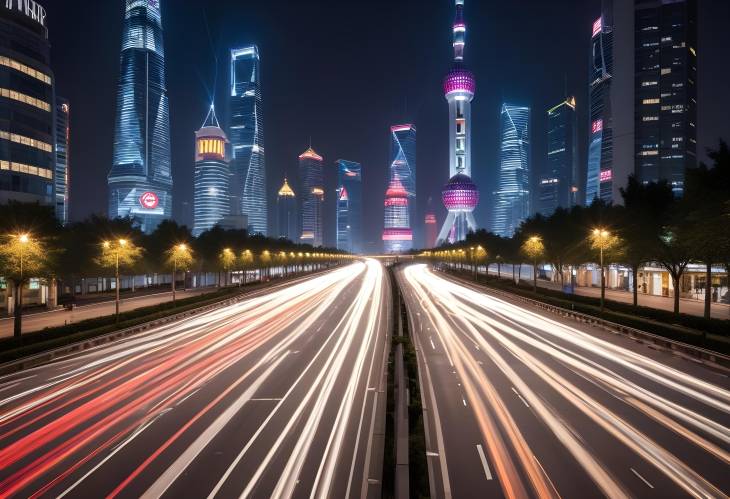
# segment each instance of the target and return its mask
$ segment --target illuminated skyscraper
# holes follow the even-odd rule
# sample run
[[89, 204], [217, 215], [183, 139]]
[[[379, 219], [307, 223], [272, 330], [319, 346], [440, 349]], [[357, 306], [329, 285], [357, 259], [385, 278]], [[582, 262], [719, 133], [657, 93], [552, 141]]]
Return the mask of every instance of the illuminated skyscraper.
[[416, 158], [417, 130], [415, 126], [411, 124], [399, 124], [391, 127], [391, 155], [390, 180], [398, 178], [401, 182], [408, 195], [409, 203], [409, 212], [411, 227], [415, 241], [420, 232], [415, 225], [419, 225], [415, 222], [420, 219], [417, 215], [416, 182], [417, 167]]
[[352, 161], [338, 160], [336, 164], [338, 169], [337, 196], [337, 248], [352, 253], [362, 253], [362, 168], [360, 164]]
[[454, 64], [444, 80], [444, 91], [449, 107], [449, 121], [450, 179], [443, 191], [443, 202], [448, 211], [448, 215], [438, 237], [438, 244], [448, 240], [452, 242], [464, 240], [468, 232], [477, 230], [473, 212], [478, 203], [479, 194], [475, 184], [471, 180], [471, 103], [474, 97], [476, 86], [474, 74], [463, 65], [465, 44], [466, 28], [463, 14], [464, 0], [455, 0], [456, 8], [456, 15], [453, 27]]
[[425, 216], [425, 248], [431, 248], [435, 247], [438, 233], [437, 222], [436, 216], [433, 212], [429, 211]]
[[278, 192], [277, 201], [277, 237], [296, 242], [300, 236], [297, 203], [295, 193], [289, 185], [286, 178], [284, 183]]
[[68, 100], [57, 96], [55, 100], [56, 106], [55, 131], [55, 186], [56, 216], [62, 224], [68, 223], [69, 198], [70, 180], [69, 162], [70, 158], [69, 144], [70, 138], [70, 109]]
[[577, 132], [575, 106], [575, 97], [570, 97], [548, 110], [548, 148], [546, 169], [541, 173], [539, 181], [539, 199], [538, 212], [544, 216], [550, 216], [558, 207], [567, 208], [576, 204], [578, 191]]
[[324, 181], [323, 158], [310, 147], [303, 153], [299, 157], [300, 196], [301, 210], [301, 234], [300, 239], [302, 243], [310, 244], [316, 247], [323, 245], [323, 226], [322, 213], [324, 198]]
[[409, 200], [408, 193], [401, 182], [398, 178], [392, 179], [386, 192], [384, 206], [385, 206], [383, 240], [385, 253], [389, 254], [406, 252], [412, 250], [412, 231], [410, 227], [409, 212]]
[[231, 88], [230, 105], [231, 113], [229, 131], [232, 148], [231, 210], [234, 215], [247, 214], [250, 232], [266, 235], [268, 231], [266, 175], [264, 152], [264, 140], [259, 52], [257, 46], [254, 45], [231, 50]]
[[495, 203], [493, 220], [491, 229], [494, 233], [504, 237], [511, 237], [522, 222], [531, 215], [530, 202], [530, 136], [529, 129], [530, 109], [526, 107], [504, 103], [501, 112], [501, 131], [500, 164], [498, 183], [498, 189], [495, 193]]
[[635, 139], [636, 177], [641, 182], [667, 181], [677, 197], [683, 194], [685, 170], [697, 166], [696, 150], [697, 120], [697, 2], [693, 0], [662, 1], [656, 0], [640, 0], [635, 2], [635, 80]]
[[596, 197], [611, 203], [613, 199], [613, 130], [612, 95], [614, 59], [613, 58], [613, 10], [611, 1], [603, 1], [602, 16], [593, 22], [591, 42], [592, 48], [589, 69], [589, 141], [585, 203], [590, 205]]
[[169, 107], [166, 93], [163, 36], [160, 5], [158, 0], [126, 0], [121, 57], [121, 71], [117, 93], [117, 110], [112, 168], [108, 176], [110, 218], [121, 217], [135, 217], [144, 232], [151, 232], [163, 220], [171, 217], [173, 180], [171, 171]]
[[229, 160], [227, 156], [228, 140], [216, 117], [214, 108], [212, 105], [201, 129], [195, 133], [196, 145], [194, 179], [194, 220], [193, 235], [197, 237], [203, 232], [212, 228], [223, 220], [229, 214], [229, 200], [228, 195], [230, 174]]

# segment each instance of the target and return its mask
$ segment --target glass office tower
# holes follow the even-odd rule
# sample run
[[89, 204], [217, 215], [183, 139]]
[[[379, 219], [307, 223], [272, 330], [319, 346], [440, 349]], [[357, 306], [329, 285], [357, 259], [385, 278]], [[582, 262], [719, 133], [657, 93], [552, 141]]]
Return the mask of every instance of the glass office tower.
[[297, 201], [295, 193], [288, 183], [285, 177], [284, 183], [278, 192], [277, 201], [277, 237], [285, 239], [295, 242], [299, 239], [299, 227]]
[[161, 221], [171, 217], [173, 180], [171, 170], [169, 108], [165, 82], [165, 65], [161, 11], [158, 1], [127, 0], [123, 28], [120, 76], [117, 93], [117, 106], [112, 167], [108, 177], [110, 218], [123, 217], [134, 217], [144, 232], [152, 232]]
[[592, 24], [591, 44], [592, 48], [589, 69], [589, 139], [585, 204], [591, 204], [596, 197], [608, 202], [613, 202], [613, 122], [611, 97], [613, 72], [613, 13], [612, 0], [603, 0], [602, 5], [602, 15]]
[[37, 3], [33, 3], [34, 10], [28, 10], [19, 2], [6, 2], [4, 8], [0, 7], [0, 204], [11, 201], [39, 203], [48, 206], [54, 206], [54, 173], [55, 166], [54, 143], [54, 77], [50, 67], [50, 52], [45, 10]]
[[546, 169], [541, 175], [539, 181], [539, 201], [538, 212], [544, 216], [549, 216], [559, 207], [566, 208], [577, 204], [578, 185], [577, 158], [577, 129], [576, 125], [575, 98], [570, 97], [548, 110], [548, 148]]
[[264, 139], [259, 51], [256, 45], [231, 50], [231, 82], [229, 134], [232, 147], [231, 213], [235, 215], [247, 215], [250, 233], [267, 235], [268, 231], [266, 176], [264, 148]]
[[362, 168], [359, 163], [340, 159], [336, 162], [338, 179], [337, 184], [337, 211], [336, 215], [337, 237], [337, 248], [351, 253], [362, 253]]
[[212, 105], [201, 129], [195, 133], [196, 145], [194, 180], [194, 218], [193, 235], [197, 236], [219, 224], [229, 214], [229, 199], [228, 195], [230, 174], [228, 152], [228, 140], [226, 134], [220, 127]]
[[324, 179], [323, 158], [310, 147], [299, 156], [299, 167], [301, 215], [301, 234], [300, 239], [301, 243], [308, 244], [318, 247], [323, 245], [323, 232], [322, 207], [324, 200]]
[[409, 207], [410, 223], [414, 225], [411, 229], [413, 229], [414, 240], [417, 240], [421, 232], [415, 226], [418, 219], [417, 214], [416, 185], [417, 169], [416, 156], [417, 134], [416, 127], [411, 124], [399, 124], [391, 127], [391, 156], [390, 179], [398, 178], [401, 182], [408, 195], [409, 203]]
[[522, 222], [531, 215], [530, 190], [530, 133], [529, 129], [530, 111], [528, 107], [504, 103], [501, 112], [501, 128], [500, 165], [498, 181], [498, 190], [494, 193], [495, 203], [492, 227], [492, 232], [504, 237], [511, 237]]
[[55, 128], [55, 185], [56, 215], [60, 222], [65, 225], [68, 221], [70, 178], [69, 165], [70, 153], [69, 149], [70, 133], [70, 108], [68, 100], [57, 96], [55, 100], [56, 111]]
[[696, 167], [697, 109], [697, 3], [693, 0], [680, 0], [671, 2], [655, 0], [638, 0], [635, 5], [635, 173], [638, 180], [645, 183], [666, 180], [677, 197], [683, 194], [685, 169]]
[[384, 246], [385, 253], [390, 254], [406, 252], [411, 250], [413, 246], [412, 228], [410, 228], [409, 211], [409, 198], [408, 193], [399, 178], [393, 178], [390, 182], [389, 186], [386, 192], [384, 204], [384, 229], [382, 238]]

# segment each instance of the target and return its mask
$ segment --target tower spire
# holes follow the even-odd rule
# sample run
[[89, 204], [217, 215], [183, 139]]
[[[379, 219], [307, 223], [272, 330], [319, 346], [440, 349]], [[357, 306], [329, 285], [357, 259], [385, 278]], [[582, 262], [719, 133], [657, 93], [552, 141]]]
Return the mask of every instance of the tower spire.
[[462, 62], [464, 58], [465, 41], [466, 31], [466, 25], [464, 21], [463, 10], [465, 0], [455, 0], [456, 8], [456, 12], [453, 27], [453, 37], [454, 59], [457, 62]]
[[214, 103], [211, 103], [208, 114], [207, 114], [203, 124], [201, 128], [206, 127], [214, 127], [221, 128], [215, 112], [215, 108]]

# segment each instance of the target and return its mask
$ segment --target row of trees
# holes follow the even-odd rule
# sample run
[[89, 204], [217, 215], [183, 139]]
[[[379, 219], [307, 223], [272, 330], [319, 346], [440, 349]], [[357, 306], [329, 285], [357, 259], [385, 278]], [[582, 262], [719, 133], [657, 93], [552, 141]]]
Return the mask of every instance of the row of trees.
[[[558, 209], [550, 218], [537, 215], [526, 220], [512, 238], [503, 238], [483, 230], [469, 234], [466, 241], [453, 245], [446, 245], [430, 254], [446, 256], [448, 250], [461, 250], [466, 259], [476, 246], [485, 249], [483, 263], [505, 263], [520, 264], [525, 261], [550, 264], [562, 281], [566, 268], [587, 263], [602, 263], [602, 297], [605, 279], [605, 266], [618, 263], [631, 269], [635, 280], [639, 269], [648, 263], [658, 264], [670, 274], [674, 288], [674, 312], [679, 313], [680, 281], [689, 263], [702, 263], [705, 267], [705, 317], [710, 318], [712, 290], [712, 265], [723, 265], [730, 270], [730, 151], [726, 143], [721, 142], [718, 150], [708, 153], [714, 164], [710, 167], [703, 164], [686, 172], [683, 197], [676, 197], [667, 182], [641, 184], [633, 176], [622, 191], [623, 205], [610, 205], [597, 201], [586, 207], [577, 206], [570, 209]], [[637, 306], [638, 290], [634, 284], [633, 303]]]
[[344, 253], [331, 249], [318, 249], [284, 240], [267, 238], [259, 235], [251, 236], [244, 230], [225, 230], [217, 226], [195, 238], [187, 227], [170, 220], [163, 221], [152, 234], [143, 234], [130, 219], [109, 220], [103, 217], [93, 216], [84, 221], [62, 226], [57, 221], [51, 208], [33, 204], [11, 203], [0, 207], [0, 275], [12, 286], [14, 298], [15, 335], [20, 336], [22, 311], [22, 288], [30, 278], [54, 279], [69, 285], [73, 293], [77, 281], [85, 277], [114, 277], [116, 281], [117, 310], [119, 314], [120, 275], [149, 275], [166, 272], [172, 273], [173, 300], [175, 296], [175, 283], [180, 271], [207, 272], [218, 272], [218, 284], [228, 285], [230, 272], [242, 271], [244, 285], [247, 270], [260, 269], [264, 272], [275, 266], [284, 268], [284, 272], [302, 270], [305, 265], [322, 264], [349, 258]]

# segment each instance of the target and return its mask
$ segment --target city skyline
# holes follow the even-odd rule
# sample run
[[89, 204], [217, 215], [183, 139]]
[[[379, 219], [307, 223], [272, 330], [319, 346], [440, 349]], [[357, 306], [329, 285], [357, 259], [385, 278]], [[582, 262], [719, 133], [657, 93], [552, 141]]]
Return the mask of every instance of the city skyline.
[[[489, 59], [494, 57], [495, 50], [511, 50], [510, 45], [500, 40], [500, 27], [494, 19], [512, 15], [509, 6], [482, 6], [477, 3], [468, 5], [470, 20], [470, 49], [485, 55], [473, 63], [475, 74], [485, 74], [487, 90], [481, 93], [476, 105], [480, 109], [475, 120], [475, 132], [479, 140], [474, 147], [475, 165], [474, 181], [487, 194], [475, 213], [481, 227], [489, 220], [485, 213], [490, 202], [489, 195], [495, 186], [494, 169], [496, 150], [495, 131], [498, 125], [498, 111], [496, 102], [510, 87], [509, 94], [526, 95], [537, 110], [541, 106], [535, 102], [544, 102], [546, 107], [563, 93], [566, 72], [569, 92], [576, 95], [579, 126], [579, 140], [584, 143], [587, 99], [585, 88], [587, 70], [581, 71], [579, 67], [585, 63], [585, 55], [589, 45], [589, 28], [601, 10], [597, 1], [594, 5], [581, 4], [573, 11], [575, 17], [560, 23], [548, 23], [547, 30], [560, 30], [555, 54], [560, 53], [560, 58], [579, 68], [574, 70], [565, 64], [554, 64], [549, 73], [554, 79], [540, 92], [526, 91], [524, 87], [528, 80], [519, 76], [514, 67], [506, 66], [497, 74], [487, 70]], [[268, 77], [265, 73], [279, 70], [267, 65], [265, 59], [261, 69], [264, 74], [263, 80], [267, 87], [273, 85], [273, 89], [264, 92], [268, 97], [264, 104], [265, 109], [273, 107], [278, 123], [291, 123], [275, 132], [274, 152], [268, 151], [276, 157], [268, 162], [274, 170], [273, 176], [280, 179], [293, 166], [280, 159], [287, 149], [295, 147], [290, 143], [282, 148], [282, 132], [291, 137], [293, 131], [298, 135], [296, 149], [302, 150], [300, 136], [329, 137], [320, 146], [327, 156], [354, 157], [371, 166], [372, 176], [362, 185], [367, 196], [379, 191], [382, 197], [382, 184], [374, 186], [378, 170], [383, 171], [387, 164], [387, 146], [383, 147], [384, 138], [368, 128], [361, 141], [352, 136], [343, 136], [341, 131], [334, 134], [323, 131], [339, 121], [312, 118], [317, 115], [307, 111], [298, 113], [301, 118], [281, 121], [283, 111], [280, 105], [293, 102], [282, 93], [278, 77]], [[192, 51], [187, 50], [184, 65], [193, 76], [187, 84], [186, 96], [191, 90], [200, 95], [199, 101], [190, 103], [198, 110], [179, 109], [171, 111], [179, 117], [197, 113], [198, 118], [210, 99], [205, 97], [211, 93], [224, 94], [223, 85], [227, 86], [225, 55], [230, 48], [254, 42], [263, 47], [262, 52], [276, 58], [288, 55], [266, 35], [254, 26], [232, 29], [221, 16], [222, 11], [206, 5], [207, 22], [213, 33], [212, 52], [204, 24], [198, 22], [193, 26], [200, 42]], [[89, 109], [87, 102], [78, 102], [78, 93], [73, 89], [67, 93], [68, 75], [64, 75], [65, 67], [74, 67], [74, 58], [69, 50], [75, 43], [74, 34], [66, 32], [60, 24], [56, 30], [53, 26], [69, 15], [68, 10], [58, 10], [56, 2], [46, 2], [48, 26], [53, 45], [54, 70], [57, 62], [60, 67], [58, 78], [61, 85], [58, 93], [67, 95], [73, 107], [71, 146], [74, 150], [74, 140], [81, 141], [82, 146], [74, 157], [74, 164], [80, 173], [74, 176], [73, 188], [84, 189], [84, 196], [71, 203], [71, 219], [76, 220], [91, 212], [103, 212], [103, 196], [88, 187], [88, 183], [98, 175], [87, 166], [98, 162], [89, 163], [90, 154], [94, 154], [95, 144], [87, 147]], [[430, 196], [438, 197], [441, 187], [430, 179], [442, 168], [447, 156], [443, 125], [437, 122], [445, 114], [433, 89], [410, 91], [398, 84], [399, 91], [383, 101], [392, 117], [391, 122], [398, 122], [404, 117], [418, 124], [420, 134], [426, 138], [419, 147], [419, 156], [424, 163], [420, 169], [430, 173], [419, 180], [424, 199]], [[178, 120], [172, 122], [173, 172], [176, 181], [175, 192], [183, 192], [176, 201], [175, 218], [190, 224], [181, 211], [179, 203], [191, 198], [192, 186], [192, 175], [191, 146], [174, 137], [180, 136]], [[429, 42], [427, 46], [442, 54], [443, 60], [448, 60], [445, 48], [437, 46], [450, 38], [451, 33], [441, 25], [443, 17], [451, 18], [453, 5], [440, 5], [418, 10], [418, 14], [426, 23], [424, 30], [430, 24], [440, 40]], [[192, 9], [188, 6], [176, 6], [167, 13], [163, 0], [165, 39], [174, 39], [182, 26], [189, 28], [193, 10], [200, 21], [200, 9]], [[712, 146], [717, 136], [723, 135], [718, 125], [702, 126], [718, 112], [700, 104], [698, 154], [703, 159], [705, 147]], [[445, 68], [443, 63], [415, 68], [415, 74], [436, 84]], [[546, 139], [542, 137], [545, 125], [535, 123], [533, 138], [533, 158], [542, 157], [546, 148]], [[325, 62], [319, 59], [327, 54], [326, 50], [312, 52], [291, 70], [298, 71]], [[306, 93], [315, 97], [312, 103], [301, 102], [290, 109], [308, 109], [312, 106], [319, 107], [328, 113], [312, 86], [305, 79]], [[102, 63], [98, 78], [117, 79], [119, 70], [118, 62], [111, 64], [107, 61]], [[708, 52], [716, 53], [719, 49], [700, 40], [698, 53], [701, 68], [708, 59], [712, 62]], [[118, 50], [105, 41], [101, 47], [93, 47], [90, 56], [96, 57], [103, 52], [107, 58], [115, 58]], [[700, 13], [700, 22], [713, 22], [712, 16], [706, 11], [721, 12], [724, 6], [710, 2], [704, 13]], [[538, 51], [529, 22], [520, 28], [526, 35], [520, 43], [527, 44]], [[111, 30], [116, 18], [102, 13], [120, 11], [120, 7], [94, 5], [94, 9], [101, 10], [101, 17], [109, 18]], [[183, 62], [178, 54], [175, 58], [168, 56], [168, 74], [177, 74]], [[526, 2], [527, 6], [547, 19], [552, 15], [551, 10]], [[373, 242], [379, 229], [366, 221], [366, 240]], [[179, 78], [168, 82], [170, 95], [181, 96]], [[321, 22], [319, 7], [313, 6], [308, 16], [309, 22]], [[105, 120], [95, 120], [94, 125], [101, 133], [99, 142], [103, 144]], [[275, 198], [277, 183], [275, 179], [268, 182], [267, 189], [270, 198]], [[266, 8], [252, 7], [252, 15], [267, 19]], [[580, 163], [586, 163], [586, 145], [580, 144], [579, 149]], [[180, 52], [180, 42], [166, 48], [169, 53]], [[344, 8], [338, 13], [360, 12], [357, 7]], [[412, 81], [413, 70], [408, 71], [403, 82]], [[213, 55], [219, 59], [217, 72], [213, 67]], [[106, 103], [93, 107], [102, 111], [110, 105]], [[700, 89], [710, 83], [699, 77]], [[441, 207], [437, 207], [437, 214], [441, 219], [445, 213]], [[213, 84], [216, 72], [220, 73], [217, 88]], [[535, 52], [527, 62], [541, 59]], [[295, 8], [292, 17], [292, 26], [296, 15], [302, 14]], [[318, 38], [311, 43], [320, 44], [325, 40]], [[719, 97], [722, 103], [723, 96], [714, 91], [713, 96]], [[104, 95], [104, 86], [99, 86], [100, 95]], [[398, 4], [393, 8], [400, 9], [408, 6]], [[269, 213], [273, 213], [273, 205], [269, 202]], [[506, 79], [513, 83], [509, 88], [505, 84]], [[297, 50], [293, 48], [291, 56], [296, 57]], [[86, 99], [94, 103], [96, 95]], [[193, 122], [186, 133], [196, 126]], [[536, 160], [535, 170], [541, 166]], [[223, 114], [228, 114], [224, 105]], [[64, 60], [71, 63], [64, 66]], [[560, 50], [561, 43], [565, 50]], [[111, 67], [109, 71], [102, 70]]]

